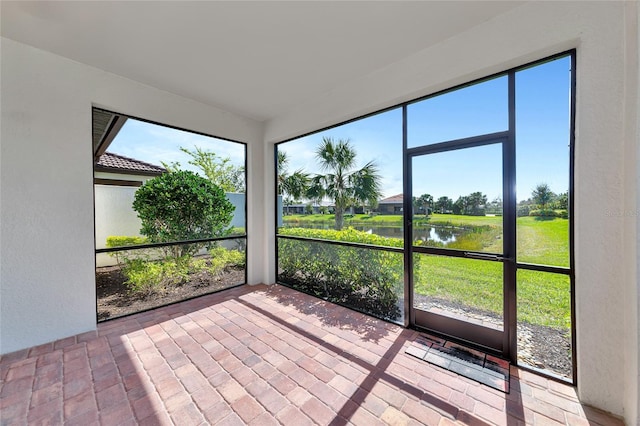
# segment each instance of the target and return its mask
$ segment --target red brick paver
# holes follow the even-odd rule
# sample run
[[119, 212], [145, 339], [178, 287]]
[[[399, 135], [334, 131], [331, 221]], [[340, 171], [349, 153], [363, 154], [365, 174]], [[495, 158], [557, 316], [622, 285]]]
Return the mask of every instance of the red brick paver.
[[0, 421], [2, 425], [43, 424], [166, 425], [235, 424], [267, 425], [348, 424], [372, 426], [377, 424], [476, 425], [567, 424], [622, 425], [621, 421], [595, 409], [581, 405], [573, 388], [512, 367], [511, 393], [505, 394], [405, 354], [417, 333], [276, 285], [238, 288], [100, 324], [97, 330], [2, 356], [0, 360]]

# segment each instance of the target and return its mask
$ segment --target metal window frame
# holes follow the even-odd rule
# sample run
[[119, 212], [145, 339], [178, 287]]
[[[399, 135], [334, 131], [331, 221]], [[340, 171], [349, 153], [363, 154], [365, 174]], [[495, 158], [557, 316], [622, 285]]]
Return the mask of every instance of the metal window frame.
[[[430, 145], [408, 148], [407, 137], [407, 107], [411, 104], [503, 76], [508, 76], [508, 118], [509, 122], [507, 131], [489, 134], [507, 138], [503, 145], [503, 165], [507, 158], [511, 159], [509, 167], [502, 167], [507, 176], [503, 176], [503, 198], [509, 197], [509, 203], [504, 199], [503, 229], [507, 232], [510, 241], [504, 241], [504, 254], [513, 262], [504, 262], [505, 286], [504, 290], [505, 336], [504, 346], [507, 350], [509, 358], [520, 368], [531, 371], [550, 379], [577, 385], [576, 309], [575, 302], [575, 225], [574, 196], [576, 93], [576, 65], [577, 49], [570, 49], [559, 53], [430, 94], [283, 140], [274, 144], [274, 186], [275, 202], [274, 228], [276, 232], [275, 244], [275, 281], [278, 282], [278, 239], [291, 237], [278, 234], [278, 195], [277, 191], [278, 179], [277, 161], [278, 145], [397, 109], [401, 109], [402, 113], [403, 189], [404, 194], [411, 193], [407, 183], [407, 176], [411, 176], [411, 164], [409, 154], [446, 151], [451, 141], [435, 143]], [[570, 58], [571, 67], [570, 86], [569, 177], [569, 219], [569, 267], [535, 264], [517, 261], [516, 252], [517, 234], [516, 230], [517, 208], [515, 197], [516, 114], [515, 105], [515, 76], [517, 72], [565, 57]], [[568, 275], [570, 279], [572, 377], [570, 381], [550, 373], [525, 366], [517, 364], [517, 273], [519, 269]], [[413, 302], [410, 274], [413, 269], [412, 251], [438, 254], [439, 249], [420, 248], [414, 249], [410, 239], [404, 238], [404, 326], [410, 328]], [[457, 149], [471, 146], [489, 135], [482, 135], [458, 140], [449, 149]], [[404, 197], [403, 206], [405, 214], [404, 221], [404, 235], [412, 235], [412, 223], [406, 217], [412, 206], [409, 197]], [[352, 247], [373, 248], [357, 243], [348, 243]], [[312, 238], [294, 237], [302, 240], [329, 242]], [[452, 255], [463, 257], [463, 253]], [[448, 256], [455, 251], [447, 251]], [[343, 242], [335, 242], [345, 246]]]
[[[217, 139], [242, 145], [244, 153], [244, 163], [245, 201], [244, 206], [245, 228], [245, 233], [241, 235], [236, 235], [227, 237], [211, 238], [196, 240], [190, 240], [161, 243], [155, 243], [100, 249], [95, 249], [94, 260], [94, 271], [98, 268], [95, 254], [104, 253], [147, 248], [157, 248], [165, 246], [180, 245], [195, 243], [234, 239], [245, 239], [247, 248], [249, 239], [248, 206], [249, 193], [250, 193], [248, 182], [248, 164], [247, 151], [248, 143], [224, 137], [217, 136], [185, 128], [167, 124], [127, 114], [124, 114], [95, 105], [91, 105], [91, 111], [98, 110], [114, 114], [131, 119], [172, 129]], [[217, 292], [217, 291], [157, 306], [137, 312], [116, 317], [101, 321], [98, 320], [98, 300], [96, 292], [96, 323], [103, 322], [132, 315], [161, 307], [170, 305]], [[229, 288], [245, 285], [248, 281], [249, 250], [245, 249], [244, 282], [228, 287]], [[93, 200], [93, 207], [94, 249], [97, 245], [95, 227], [96, 210], [95, 201], [95, 182], [92, 186]], [[93, 173], [92, 179], [95, 179], [96, 165], [95, 156], [93, 150], [93, 144], [91, 144], [90, 159], [93, 165]], [[108, 145], [104, 147], [105, 152], [108, 147]], [[94, 274], [94, 288], [96, 285]]]

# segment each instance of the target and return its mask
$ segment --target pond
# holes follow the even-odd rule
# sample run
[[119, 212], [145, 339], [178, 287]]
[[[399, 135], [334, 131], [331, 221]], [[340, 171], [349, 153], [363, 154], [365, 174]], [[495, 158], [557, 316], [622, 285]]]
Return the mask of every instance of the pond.
[[[467, 231], [464, 228], [440, 225], [423, 225], [419, 226], [415, 226], [413, 230], [413, 241], [421, 240], [445, 244], [453, 242]], [[396, 238], [403, 238], [403, 228], [398, 226], [381, 226], [368, 224], [366, 225], [347, 225], [357, 230], [378, 235], [383, 237]], [[333, 224], [321, 224], [292, 222], [288, 223], [285, 220], [284, 227], [294, 227], [314, 229], [334, 229]]]

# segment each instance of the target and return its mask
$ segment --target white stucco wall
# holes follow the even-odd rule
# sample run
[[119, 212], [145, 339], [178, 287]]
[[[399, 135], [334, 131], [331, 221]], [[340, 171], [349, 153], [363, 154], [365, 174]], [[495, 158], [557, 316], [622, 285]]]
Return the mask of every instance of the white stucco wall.
[[[577, 48], [577, 101], [575, 186], [577, 345], [578, 367], [578, 389], [582, 401], [623, 416], [629, 424], [637, 424], [638, 384], [638, 330], [637, 307], [638, 280], [635, 271], [638, 258], [634, 252], [637, 244], [636, 219], [616, 214], [636, 205], [638, 162], [636, 157], [637, 133], [625, 130], [625, 122], [638, 115], [637, 92], [637, 68], [627, 66], [630, 53], [638, 50], [636, 5], [620, 2], [531, 2], [399, 62], [345, 84], [322, 97], [313, 99], [289, 114], [267, 123], [265, 137], [271, 151], [274, 143], [386, 107], [573, 48]], [[273, 184], [272, 175], [267, 174], [267, 187]], [[638, 128], [632, 122], [627, 129]]]
[[[140, 231], [142, 224], [135, 211], [132, 207], [138, 187], [96, 184], [94, 188], [95, 208], [95, 245], [96, 249], [106, 248], [106, 239], [110, 236], [141, 236]], [[230, 226], [242, 228], [246, 228], [245, 208], [246, 198], [244, 193], [226, 193], [226, 198], [235, 206]], [[94, 177], [98, 178], [145, 182], [154, 176], [147, 176], [100, 172], [95, 172]], [[115, 257], [105, 253], [98, 253], [96, 257], [96, 267], [117, 265], [117, 261]]]
[[[136, 213], [132, 208], [132, 204], [138, 187], [130, 187], [107, 185], [95, 185], [95, 239], [97, 249], [106, 247], [106, 240], [108, 236], [140, 236], [141, 222]], [[101, 266], [116, 265], [116, 259], [104, 253], [96, 254], [96, 266]]]
[[640, 425], [640, 315], [640, 276], [638, 269], [640, 258], [638, 231], [640, 227], [640, 158], [637, 151], [640, 146], [640, 120], [638, 116], [640, 111], [640, 8], [637, 2], [629, 2], [627, 6], [627, 20], [625, 24], [627, 40], [636, 40], [636, 44], [628, 42], [626, 48], [627, 65], [626, 88], [626, 116], [627, 124], [625, 128], [629, 142], [635, 140], [636, 144], [628, 143], [625, 155], [625, 192], [628, 205], [626, 211], [632, 213], [625, 216], [626, 237], [624, 250], [629, 256], [627, 267], [628, 282], [636, 284], [628, 286], [626, 299], [631, 303], [625, 319], [626, 340], [625, 355], [625, 366], [629, 377], [627, 390], [625, 394], [625, 418], [629, 425]]
[[[262, 164], [263, 158], [262, 125], [254, 121], [122, 78], [7, 39], [0, 40], [1, 127], [0, 134], [0, 236], [0, 353], [6, 353], [96, 328], [92, 147], [91, 142], [91, 105], [171, 125], [248, 143], [249, 170], [247, 191], [260, 195], [248, 200], [248, 229], [263, 229], [262, 200], [263, 195]], [[263, 282], [266, 259], [261, 255], [266, 244], [259, 231], [248, 240], [248, 269], [249, 283]], [[252, 170], [255, 161], [261, 165]]]

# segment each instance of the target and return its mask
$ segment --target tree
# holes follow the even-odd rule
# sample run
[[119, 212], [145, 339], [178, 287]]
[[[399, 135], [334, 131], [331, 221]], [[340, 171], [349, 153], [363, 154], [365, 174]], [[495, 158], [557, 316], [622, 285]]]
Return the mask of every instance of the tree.
[[497, 197], [487, 204], [487, 206], [486, 210], [491, 213], [494, 214], [502, 214], [503, 209], [503, 205], [501, 197]]
[[485, 216], [485, 207], [487, 203], [487, 196], [479, 192], [475, 192], [468, 195], [468, 203], [467, 208], [465, 214], [475, 216]]
[[452, 206], [453, 213], [457, 215], [461, 214], [465, 214], [467, 209], [468, 203], [468, 197], [464, 196], [460, 196]]
[[374, 203], [380, 196], [380, 178], [376, 164], [371, 161], [361, 168], [355, 170], [357, 153], [348, 140], [334, 140], [328, 137], [324, 137], [322, 142], [316, 151], [316, 156], [322, 170], [329, 173], [322, 175], [317, 175], [314, 179], [314, 184], [321, 188], [325, 196], [333, 200], [335, 207], [335, 230], [341, 230], [343, 226], [345, 209], [354, 203]]
[[278, 151], [277, 156], [277, 172], [278, 178], [277, 187], [279, 195], [283, 195], [292, 200], [299, 200], [306, 195], [310, 182], [310, 177], [300, 169], [291, 174], [287, 174], [288, 170], [288, 158], [285, 152], [281, 151]]
[[536, 186], [532, 192], [532, 198], [534, 203], [538, 204], [541, 209], [546, 209], [548, 204], [555, 198], [555, 194], [549, 188], [548, 184], [544, 183], [541, 183]]
[[[209, 180], [189, 171], [177, 170], [154, 178], [146, 182], [136, 191], [133, 208], [137, 213], [142, 222], [141, 234], [147, 236], [149, 241], [153, 243], [200, 239], [224, 236], [230, 231], [230, 224], [235, 207], [227, 199], [224, 191]], [[174, 254], [177, 256], [195, 253], [203, 245], [193, 244], [175, 246]]]
[[413, 203], [415, 208], [419, 211], [424, 211], [425, 216], [428, 216], [433, 204], [433, 197], [429, 194], [423, 194], [416, 198], [414, 197]]
[[316, 205], [320, 205], [326, 194], [323, 185], [321, 177], [317, 175], [309, 179], [309, 183], [305, 194], [306, 198], [313, 201]]
[[475, 192], [465, 196], [460, 196], [457, 201], [453, 204], [452, 209], [455, 214], [469, 215], [476, 216], [485, 216], [485, 208], [487, 201], [487, 196], [479, 192]]
[[440, 211], [441, 215], [442, 214], [453, 211], [453, 200], [446, 196], [441, 196], [443, 197], [439, 197], [435, 204], [436, 211]]
[[558, 195], [555, 202], [556, 206], [557, 209], [566, 210], [568, 209], [568, 192], [558, 194]]
[[[223, 158], [211, 151], [205, 151], [196, 146], [194, 152], [180, 146], [181, 151], [191, 156], [190, 164], [199, 168], [208, 179], [214, 184], [218, 186], [225, 192], [232, 192], [245, 193], [245, 172], [244, 167], [233, 165], [229, 157]], [[167, 164], [163, 162], [162, 164], [168, 171], [173, 172], [180, 170], [180, 162], [174, 162]]]

